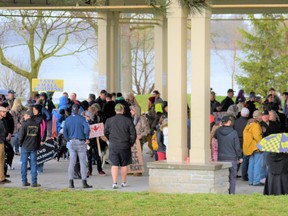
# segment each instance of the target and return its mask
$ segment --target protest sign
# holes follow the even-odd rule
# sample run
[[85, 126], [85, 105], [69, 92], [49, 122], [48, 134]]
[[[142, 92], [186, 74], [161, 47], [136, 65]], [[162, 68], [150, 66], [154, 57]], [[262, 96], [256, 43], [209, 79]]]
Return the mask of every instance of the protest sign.
[[144, 171], [144, 166], [142, 153], [141, 148], [140, 141], [137, 139], [135, 144], [131, 147], [132, 155], [132, 165], [131, 163], [128, 167], [128, 173], [143, 173]]
[[95, 124], [89, 125], [90, 129], [89, 139], [90, 138], [92, 138], [104, 136], [104, 124], [102, 123], [97, 123], [99, 124]]

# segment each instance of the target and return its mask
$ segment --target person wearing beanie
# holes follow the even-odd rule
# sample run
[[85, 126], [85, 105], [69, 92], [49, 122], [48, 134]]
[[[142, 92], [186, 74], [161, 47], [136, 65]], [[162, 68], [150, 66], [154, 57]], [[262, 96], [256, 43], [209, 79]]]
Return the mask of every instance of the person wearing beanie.
[[256, 110], [253, 114], [253, 118], [248, 120], [248, 122], [243, 132], [243, 154], [248, 157], [249, 157], [248, 174], [248, 181], [249, 185], [258, 186], [260, 186], [265, 185], [260, 182], [261, 179], [265, 178], [266, 167], [264, 165], [263, 167], [264, 154], [263, 152], [259, 152], [258, 148], [256, 147], [257, 143], [259, 143], [263, 137], [262, 134], [262, 129], [260, 123], [262, 119], [262, 115], [260, 111]]
[[122, 182], [121, 187], [127, 187], [126, 179], [128, 170], [128, 165], [132, 163], [132, 155], [131, 148], [134, 144], [136, 140], [136, 131], [133, 122], [132, 118], [127, 118], [129, 117], [124, 116], [124, 106], [121, 104], [116, 104], [115, 109], [116, 115], [110, 118], [106, 121], [104, 132], [105, 135], [109, 141], [109, 158], [112, 164], [111, 169], [112, 180], [113, 182], [112, 188], [117, 190], [118, 186], [117, 183], [118, 177], [118, 173], [119, 165], [121, 168]]
[[[38, 187], [42, 186], [37, 182], [37, 150], [39, 149], [41, 141], [40, 132], [41, 134], [41, 127], [40, 125], [35, 118], [32, 118], [33, 114], [33, 112], [29, 110], [25, 112], [24, 116], [24, 120], [20, 129], [19, 134], [19, 142], [21, 149], [21, 168], [22, 186], [27, 186]], [[28, 159], [29, 159], [31, 171], [31, 184], [28, 182], [27, 177], [27, 173]]]
[[248, 101], [246, 102], [245, 107], [249, 109], [249, 119], [253, 117], [254, 110], [255, 112], [256, 110], [256, 106], [255, 104], [256, 96], [255, 92], [251, 91], [253, 92], [250, 92]]
[[[32, 106], [33, 116], [33, 117], [39, 126], [40, 128], [40, 133], [41, 145], [45, 142], [47, 135], [47, 122], [46, 120], [47, 118], [42, 112], [50, 113], [40, 104], [36, 104]], [[44, 163], [37, 165], [37, 172], [39, 173], [43, 173], [43, 169]]]
[[68, 117], [65, 121], [63, 132], [65, 138], [70, 144], [70, 159], [68, 171], [69, 181], [69, 188], [74, 188], [74, 169], [78, 155], [80, 163], [80, 168], [83, 188], [92, 188], [92, 186], [88, 185], [87, 182], [86, 159], [87, 146], [90, 143], [89, 138], [90, 129], [88, 123], [84, 117], [79, 114], [80, 110], [79, 105], [75, 104], [72, 107], [72, 115]]
[[237, 132], [233, 129], [232, 124], [233, 120], [231, 116], [224, 116], [221, 120], [222, 126], [217, 129], [215, 133], [215, 137], [218, 141], [218, 161], [227, 162], [231, 162], [232, 166], [229, 170], [229, 181], [230, 185], [229, 190], [229, 194], [235, 194], [236, 185], [237, 169], [237, 165], [238, 163], [242, 163], [242, 151]]
[[[235, 120], [234, 128], [237, 132], [241, 146], [241, 147], [243, 151], [243, 133], [245, 126], [246, 126], [249, 119], [249, 112], [248, 108], [243, 107], [241, 111], [241, 117]], [[247, 156], [243, 155], [242, 172], [242, 180], [247, 181], [248, 179], [248, 169], [249, 159]], [[238, 166], [238, 170], [239, 168], [241, 166]]]
[[106, 97], [106, 103], [103, 108], [103, 112], [102, 119], [104, 124], [108, 118], [112, 117], [116, 114], [114, 109], [116, 104], [115, 101], [112, 100], [112, 94], [110, 94], [108, 93]]
[[51, 116], [49, 117], [51, 118], [46, 118], [47, 126], [47, 135], [48, 137], [52, 137], [52, 110], [56, 108], [52, 100], [52, 95], [51, 97], [47, 97], [52, 93], [47, 93], [44, 92], [40, 93], [40, 98], [42, 101], [43, 108], [47, 110], [49, 113], [50, 114], [46, 114], [47, 112], [42, 111], [43, 114]]
[[124, 108], [124, 115], [128, 117], [132, 118], [131, 115], [130, 111], [130, 107], [128, 103], [124, 98], [125, 97], [123, 97], [121, 92], [118, 92], [117, 94], [116, 103], [115, 101], [116, 105], [118, 104], [122, 104]]

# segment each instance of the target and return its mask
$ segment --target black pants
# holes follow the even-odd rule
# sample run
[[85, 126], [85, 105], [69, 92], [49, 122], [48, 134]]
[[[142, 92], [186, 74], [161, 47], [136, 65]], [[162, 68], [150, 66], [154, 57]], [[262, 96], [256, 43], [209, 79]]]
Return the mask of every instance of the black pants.
[[87, 149], [88, 165], [88, 170], [91, 174], [93, 170], [92, 165], [93, 158], [95, 158], [97, 164], [97, 168], [98, 172], [102, 171], [102, 162], [101, 158], [98, 153], [98, 149], [96, 145], [92, 145], [90, 149], [88, 151]]

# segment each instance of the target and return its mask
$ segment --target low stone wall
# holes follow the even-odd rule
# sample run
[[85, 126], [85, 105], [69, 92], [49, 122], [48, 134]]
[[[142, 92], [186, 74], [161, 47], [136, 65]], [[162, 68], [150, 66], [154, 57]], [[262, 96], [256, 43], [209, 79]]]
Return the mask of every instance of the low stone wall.
[[202, 165], [197, 164], [175, 163], [169, 163], [166, 161], [159, 161], [155, 162], [151, 162], [147, 164], [149, 171], [149, 192], [176, 193], [207, 193], [228, 194], [229, 184], [229, 167], [231, 167], [231, 163], [214, 163]]

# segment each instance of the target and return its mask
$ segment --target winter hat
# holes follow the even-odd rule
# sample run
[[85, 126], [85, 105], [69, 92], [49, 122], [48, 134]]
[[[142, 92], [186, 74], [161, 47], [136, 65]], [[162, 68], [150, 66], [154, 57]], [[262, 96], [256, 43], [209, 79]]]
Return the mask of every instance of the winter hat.
[[168, 102], [167, 101], [163, 101], [162, 106], [163, 111], [165, 108], [166, 107], [168, 106]]
[[253, 118], [255, 119], [259, 119], [257, 118], [261, 116], [261, 112], [258, 110], [257, 110], [253, 112]]
[[85, 112], [86, 116], [87, 116], [91, 119], [93, 119], [93, 116], [91, 112], [89, 111], [87, 111]]
[[5, 107], [1, 106], [0, 107], [0, 111], [5, 112], [7, 112], [7, 109]]
[[25, 114], [31, 116], [29, 117], [33, 116], [33, 112], [31, 110], [27, 110], [25, 113]]
[[256, 97], [255, 92], [250, 92], [249, 96], [250, 100], [251, 98], [255, 98]]
[[250, 112], [248, 108], [244, 107], [245, 108], [242, 108], [241, 112], [241, 116], [246, 116], [244, 117], [249, 116]]
[[155, 97], [153, 96], [149, 97], [148, 100], [152, 103], [156, 102], [155, 101]]
[[114, 107], [115, 112], [121, 112], [124, 108], [122, 104], [118, 103], [117, 105], [116, 103], [115, 109]]
[[38, 114], [41, 114], [42, 109], [42, 105], [40, 104], [34, 104], [33, 106], [38, 112]]

